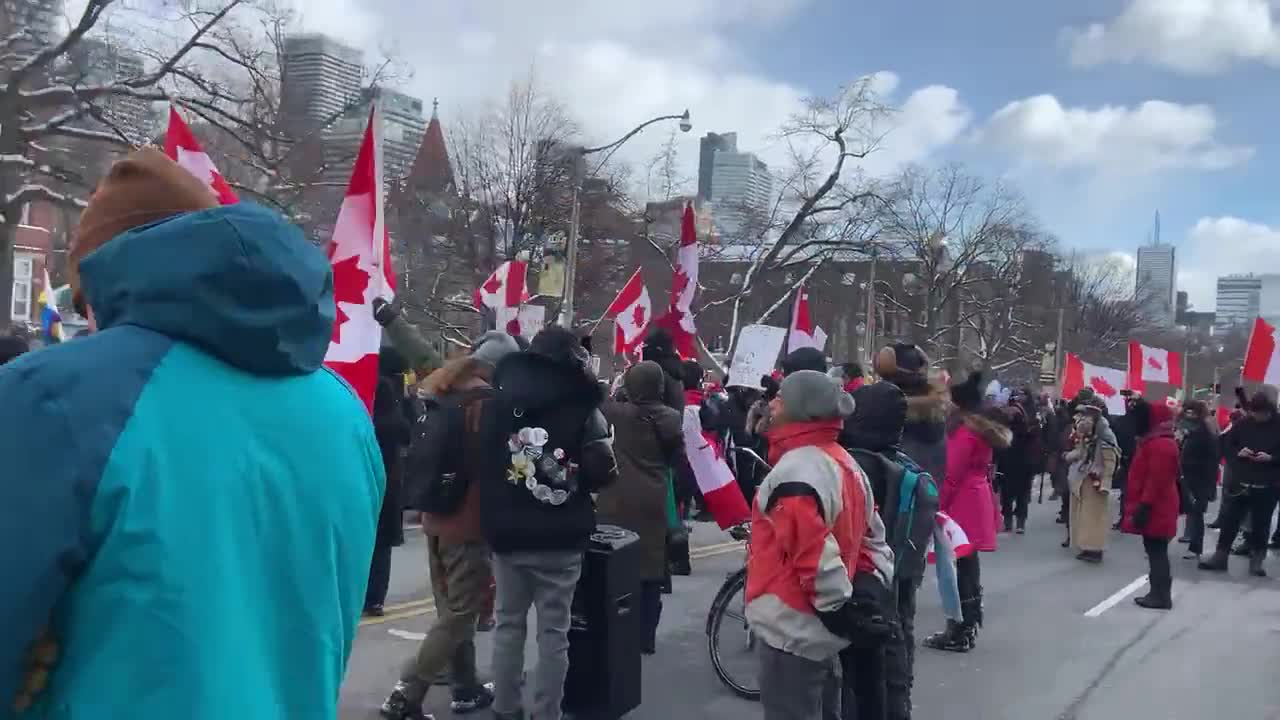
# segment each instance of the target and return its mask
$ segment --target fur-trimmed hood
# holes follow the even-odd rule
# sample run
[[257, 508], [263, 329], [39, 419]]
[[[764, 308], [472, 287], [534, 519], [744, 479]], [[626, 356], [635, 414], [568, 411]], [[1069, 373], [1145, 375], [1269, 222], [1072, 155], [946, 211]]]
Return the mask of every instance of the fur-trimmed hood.
[[976, 433], [995, 450], [1007, 449], [1012, 443], [1012, 432], [1007, 426], [994, 419], [978, 413], [966, 412], [960, 415], [960, 422]]
[[951, 408], [951, 402], [947, 386], [938, 380], [931, 380], [922, 392], [907, 393], [907, 401], [906, 422], [911, 423], [943, 423], [947, 418]]

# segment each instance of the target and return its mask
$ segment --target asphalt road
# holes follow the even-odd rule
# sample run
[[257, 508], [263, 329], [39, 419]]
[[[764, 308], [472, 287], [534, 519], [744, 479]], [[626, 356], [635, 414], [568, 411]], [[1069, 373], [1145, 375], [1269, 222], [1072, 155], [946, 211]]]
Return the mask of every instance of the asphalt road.
[[[1103, 565], [1084, 565], [1059, 546], [1063, 527], [1053, 523], [1054, 505], [1034, 506], [1027, 536], [1002, 535], [1000, 552], [982, 556], [987, 622], [975, 651], [964, 656], [918, 649], [915, 717], [921, 720], [1123, 720], [1280, 719], [1280, 580], [1247, 578], [1243, 559], [1234, 559], [1228, 576], [1203, 574], [1181, 556], [1186, 546], [1174, 546], [1174, 611], [1156, 612], [1135, 607], [1131, 599], [1147, 590], [1137, 582], [1147, 571], [1139, 539], [1113, 533]], [[726, 576], [741, 566], [744, 554], [713, 527], [699, 526], [694, 533], [694, 575], [676, 579], [675, 594], [666, 597], [657, 656], [644, 658], [644, 705], [626, 717], [636, 720], [695, 718], [714, 720], [759, 717], [758, 705], [737, 699], [720, 685], [710, 666], [703, 628], [710, 600]], [[430, 620], [424, 544], [417, 533], [396, 552], [388, 617], [362, 625], [341, 697], [342, 720], [371, 720]], [[935, 585], [929, 580], [920, 590], [917, 626], [921, 637], [942, 625]], [[448, 719], [448, 690], [436, 687], [428, 698], [428, 710]], [[488, 634], [478, 635], [479, 663], [486, 668], [492, 650]], [[1269, 562], [1273, 574], [1280, 576], [1280, 555]], [[535, 662], [531, 643], [526, 669]]]

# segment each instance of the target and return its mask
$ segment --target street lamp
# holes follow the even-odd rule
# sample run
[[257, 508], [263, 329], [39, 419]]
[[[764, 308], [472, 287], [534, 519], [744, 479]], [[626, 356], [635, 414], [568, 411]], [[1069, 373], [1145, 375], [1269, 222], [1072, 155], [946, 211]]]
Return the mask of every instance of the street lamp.
[[576, 276], [576, 268], [580, 226], [580, 190], [585, 177], [584, 164], [586, 156], [605, 152], [604, 156], [591, 173], [593, 175], [605, 164], [616, 150], [647, 127], [656, 123], [678, 119], [680, 131], [688, 133], [692, 128], [690, 113], [687, 108], [682, 114], [666, 115], [656, 117], [639, 125], [614, 142], [597, 147], [590, 148], [576, 147], [570, 151], [573, 155], [572, 200], [569, 233], [566, 250], [565, 291], [559, 322], [563, 327], [572, 327], [574, 312], [574, 295]]

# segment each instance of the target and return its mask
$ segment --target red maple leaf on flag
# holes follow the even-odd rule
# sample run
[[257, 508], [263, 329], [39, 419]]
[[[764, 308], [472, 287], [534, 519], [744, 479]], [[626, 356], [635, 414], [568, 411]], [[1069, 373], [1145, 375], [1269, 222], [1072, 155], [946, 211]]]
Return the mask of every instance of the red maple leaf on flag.
[[1155, 357], [1149, 357], [1147, 360], [1148, 365], [1155, 369], [1159, 370], [1163, 370], [1164, 368], [1163, 364]]
[[349, 318], [341, 307], [342, 303], [360, 304], [364, 302], [364, 296], [370, 280], [369, 273], [358, 266], [359, 257], [355, 255], [333, 264], [335, 307], [336, 305], [336, 317], [330, 342], [341, 343], [341, 327]]
[[506, 333], [514, 337], [521, 336], [521, 327], [518, 318], [509, 320], [506, 324]]
[[1095, 376], [1090, 378], [1089, 383], [1092, 388], [1099, 394], [1108, 397], [1112, 397], [1116, 395], [1117, 391], [1113, 386], [1102, 377]]
[[635, 327], [643, 327], [645, 322], [646, 312], [644, 305], [637, 305], [633, 312], [633, 319]]
[[485, 292], [491, 295], [496, 293], [502, 288], [502, 282], [495, 276], [491, 276], [484, 284], [482, 288]]
[[672, 292], [673, 304], [682, 296], [689, 283], [689, 276], [682, 270], [677, 270], [673, 277], [673, 283]]

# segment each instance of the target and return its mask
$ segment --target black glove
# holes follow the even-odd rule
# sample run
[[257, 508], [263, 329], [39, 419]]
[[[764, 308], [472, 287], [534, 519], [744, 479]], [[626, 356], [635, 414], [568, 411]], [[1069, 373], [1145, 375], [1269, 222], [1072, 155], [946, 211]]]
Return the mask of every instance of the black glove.
[[1152, 510], [1151, 504], [1147, 503], [1142, 503], [1137, 506], [1132, 518], [1132, 523], [1135, 528], [1139, 530], [1144, 530], [1149, 522]]
[[385, 327], [393, 321], [399, 314], [398, 308], [379, 296], [372, 301], [373, 315], [375, 319], [380, 325]]

